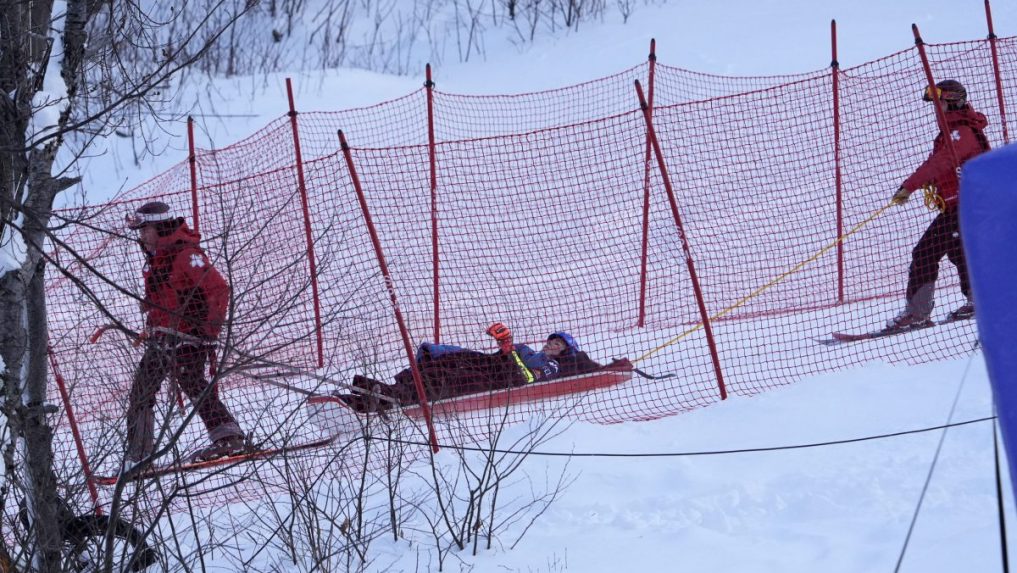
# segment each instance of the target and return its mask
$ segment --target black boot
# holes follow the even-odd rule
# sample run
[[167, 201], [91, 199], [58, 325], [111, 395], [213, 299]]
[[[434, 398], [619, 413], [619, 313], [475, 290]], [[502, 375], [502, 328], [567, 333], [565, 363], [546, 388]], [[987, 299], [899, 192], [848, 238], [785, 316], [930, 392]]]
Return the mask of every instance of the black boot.
[[335, 396], [351, 409], [356, 412], [361, 413], [368, 413], [374, 410], [370, 396], [359, 394], [339, 394]]
[[359, 388], [368, 392], [373, 392], [375, 386], [382, 386], [382, 383], [374, 379], [360, 375], [354, 375], [351, 385], [356, 388]]
[[350, 407], [359, 412], [380, 412], [392, 408], [397, 402], [392, 396], [392, 386], [361, 375], [355, 375], [352, 383], [353, 399], [344, 399]]

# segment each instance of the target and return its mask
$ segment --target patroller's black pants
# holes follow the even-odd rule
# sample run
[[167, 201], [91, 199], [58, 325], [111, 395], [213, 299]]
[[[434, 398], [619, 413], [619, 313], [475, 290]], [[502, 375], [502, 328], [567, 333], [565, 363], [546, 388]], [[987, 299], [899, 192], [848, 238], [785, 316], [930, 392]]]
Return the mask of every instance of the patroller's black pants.
[[203, 345], [180, 344], [170, 337], [150, 340], [135, 374], [129, 397], [127, 416], [127, 444], [126, 459], [137, 462], [154, 452], [154, 409], [157, 395], [164, 380], [169, 377], [175, 380], [180, 388], [190, 399], [207, 429], [211, 441], [234, 436], [242, 437], [243, 433], [233, 417], [206, 380], [203, 371], [213, 347]]
[[957, 268], [962, 293], [969, 298], [971, 292], [969, 276], [961, 241], [957, 209], [939, 214], [932, 222], [913, 249], [906, 296], [909, 308], [913, 314], [920, 316], [929, 316], [934, 306], [934, 293], [941, 260], [946, 256]]

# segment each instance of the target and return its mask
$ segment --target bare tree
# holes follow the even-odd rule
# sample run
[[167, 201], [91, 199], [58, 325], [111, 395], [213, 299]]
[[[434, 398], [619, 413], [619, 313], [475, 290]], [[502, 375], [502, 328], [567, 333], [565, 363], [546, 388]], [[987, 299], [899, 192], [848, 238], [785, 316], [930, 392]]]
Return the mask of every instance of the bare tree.
[[[215, 207], [208, 212], [206, 249], [232, 285], [230, 310], [219, 351], [220, 364], [204, 394], [224, 388], [224, 400], [248, 415], [242, 424], [260, 450], [299, 444], [315, 431], [307, 426], [303, 398], [338, 382], [310, 374], [281, 360], [280, 356], [305, 355], [316, 339], [312, 321], [307, 320], [306, 302], [311, 298], [310, 278], [302, 247], [282, 257], [278, 246], [264, 241], [266, 234], [281, 235], [280, 211], [292, 210], [297, 190], [273, 192], [274, 202], [251, 195], [237, 197], [228, 186], [204, 194]], [[156, 451], [109, 490], [108, 521], [95, 523], [90, 532], [89, 563], [102, 563], [106, 568], [152, 558], [138, 544], [155, 539], [167, 550], [162, 557], [162, 568], [193, 568], [209, 550], [221, 548], [245, 528], [230, 522], [221, 523], [197, 512], [207, 507], [250, 495], [253, 487], [265, 498], [288, 487], [263, 487], [275, 468], [281, 468], [290, 478], [321, 473], [322, 463], [304, 465], [301, 453], [282, 453], [255, 461], [231, 462], [203, 472], [171, 472], [156, 479], [145, 476], [148, 467], [172, 466], [185, 459], [196, 438], [200, 440], [195, 406], [204, 396], [178, 402], [171, 384], [164, 384], [165, 394], [156, 411]], [[75, 387], [91, 395], [87, 447], [94, 471], [106, 477], [119, 470], [124, 441], [125, 382], [137, 363], [141, 350], [135, 346], [140, 272], [144, 259], [136, 244], [110, 226], [115, 215], [105, 205], [73, 220], [76, 227], [110, 239], [101, 256], [86, 258], [59, 234], [47, 229], [47, 238], [68, 260], [56, 267], [89, 302], [77, 326], [87, 326], [97, 315], [111, 321], [114, 330], [79, 352], [78, 367], [64, 371], [73, 395]], [[335, 222], [323, 221], [322, 231], [335, 240], [328, 249], [320, 249], [319, 270], [331, 272], [345, 265], [333, 257], [344, 252], [341, 232], [330, 227]], [[70, 499], [84, 487], [73, 466], [56, 473], [66, 478], [57, 487]], [[348, 305], [340, 298], [323, 310], [322, 323], [329, 328], [348, 316]], [[317, 528], [308, 545], [323, 559], [329, 555], [328, 528]], [[96, 360], [104, 363], [103, 373], [123, 373], [106, 391], [87, 366]], [[9, 446], [2, 492], [18, 485], [6, 477], [17, 477], [16, 452]], [[332, 516], [325, 508], [293, 504], [304, 512], [302, 523], [318, 524], [322, 516]], [[35, 532], [41, 525], [35, 517], [4, 531]], [[190, 527], [179, 528], [179, 520], [165, 520], [172, 513], [190, 517]], [[104, 405], [99, 411], [91, 401], [98, 392]], [[301, 484], [301, 479], [285, 479], [284, 484]], [[355, 280], [343, 283], [357, 292]], [[121, 269], [111, 274], [101, 271], [105, 268]], [[14, 562], [27, 561], [15, 555]], [[60, 326], [67, 329], [66, 316]]]
[[[434, 32], [442, 18], [459, 18], [457, 58], [482, 54], [486, 22], [525, 22], [531, 40], [540, 27], [573, 26], [603, 10], [603, 2], [540, 0], [506, 3], [455, 0], [417, 6], [410, 17], [395, 12], [391, 0], [330, 0], [324, 4], [293, 0], [274, 0], [266, 5], [249, 0], [205, 0], [180, 11], [172, 0], [141, 3], [132, 1], [67, 0], [65, 12], [54, 12], [53, 0], [0, 0], [0, 147], [0, 369], [6, 425], [0, 435], [5, 467], [0, 485], [0, 513], [6, 521], [17, 501], [24, 501], [31, 537], [22, 543], [31, 570], [58, 571], [66, 552], [62, 496], [70, 488], [54, 469], [52, 408], [47, 405], [47, 312], [44, 286], [47, 267], [68, 276], [79, 288], [82, 297], [95, 303], [97, 312], [131, 333], [123, 315], [105, 306], [78, 271], [115, 288], [127, 299], [138, 294], [127, 284], [88, 268], [87, 256], [74, 253], [73, 245], [60, 244], [60, 226], [91, 224], [86, 218], [53, 218], [55, 197], [76, 184], [75, 163], [100, 138], [138, 131], [142, 117], [168, 117], [163, 106], [192, 67], [204, 73], [245, 74], [259, 61], [282, 67], [290, 60], [264, 57], [285, 48], [283, 38], [298, 35], [305, 11], [314, 5], [320, 32], [301, 39], [328, 43], [321, 66], [354, 61], [405, 73], [413, 63], [409, 55], [424, 27], [432, 50], [451, 35]], [[384, 440], [381, 474], [385, 520], [368, 519], [367, 492], [379, 481], [365, 464], [357, 467], [359, 488], [346, 496], [357, 510], [342, 518], [333, 509], [300, 505], [301, 519], [316, 540], [310, 546], [321, 560], [330, 556], [321, 537], [338, 523], [352, 551], [365, 561], [367, 545], [381, 527], [399, 539], [409, 508], [425, 505], [420, 495], [400, 489], [407, 462], [392, 433]], [[501, 528], [499, 485], [516, 472], [518, 460], [491, 451], [479, 461], [463, 459], [460, 477], [435, 478], [435, 496], [448, 511], [436, 523], [445, 523], [437, 546], [463, 549], [485, 532], [488, 545]], [[119, 485], [112, 493], [114, 512], [127, 516], [145, 538], [166, 533], [176, 549], [164, 560], [188, 567], [202, 559], [201, 518], [182, 480]], [[310, 287], [305, 280], [282, 292], [289, 297], [266, 298], [257, 280], [234, 290], [234, 303], [264, 310], [235, 315], [224, 344], [223, 365], [210, 388], [231, 382], [256, 365], [271, 364], [277, 355], [306, 340], [265, 343], [258, 327], [280, 323]], [[303, 263], [298, 257], [285, 262], [291, 267], [269, 269], [269, 258], [247, 255], [256, 236], [235, 234], [227, 223], [215, 238], [223, 266], [239, 269], [233, 276], [272, 277]], [[183, 433], [195, 410], [166, 401], [162, 413], [159, 455], [180, 456]], [[234, 27], [239, 19], [268, 14], [274, 22], [268, 48], [252, 40], [251, 27]], [[186, 484], [220, 488], [237, 487], [258, 469], [253, 464], [245, 475], [221, 472]], [[121, 442], [120, 421], [112, 419], [98, 458], [115, 464]], [[190, 534], [158, 522], [160, 518], [183, 508], [192, 521]], [[104, 530], [106, 568], [130, 549], [114, 550], [115, 521]], [[354, 14], [370, 14], [365, 43], [351, 40]], [[85, 271], [56, 263], [48, 251], [54, 243]], [[128, 372], [137, 353], [122, 339], [118, 356]], [[342, 321], [345, 309], [340, 300], [324, 321]], [[226, 218], [245, 208], [237, 203], [218, 209]], [[19, 561], [0, 543], [0, 562]], [[180, 541], [190, 535], [197, 549]], [[364, 442], [381, 439], [375, 433]]]
[[[431, 488], [427, 496], [412, 501], [426, 523], [440, 571], [444, 569], [449, 556], [463, 557], [456, 552], [468, 551], [475, 556], [481, 547], [490, 549], [503, 533], [515, 527], [519, 534], [507, 544], [514, 548], [532, 525], [572, 483], [567, 464], [554, 479], [546, 480], [537, 488], [524, 468], [526, 460], [544, 443], [565, 431], [569, 425], [567, 413], [574, 403], [567, 407], [547, 409], [528, 417], [526, 422], [518, 423], [518, 413], [509, 407], [479, 412], [477, 417], [443, 414], [442, 424], [448, 427], [444, 454], [432, 455], [422, 478]], [[530, 495], [517, 495], [508, 499], [501, 495], [503, 489], [519, 481], [529, 481]]]
[[242, 26], [232, 28], [224, 41], [214, 46], [213, 56], [199, 62], [200, 72], [222, 75], [268, 73], [297, 68], [357, 67], [381, 72], [402, 74], [419, 72], [425, 62], [439, 65], [448, 56], [461, 63], [483, 55], [490, 34], [504, 31], [512, 35], [519, 44], [531, 43], [540, 35], [579, 29], [580, 23], [604, 18], [616, 10], [626, 22], [635, 8], [635, 0], [616, 0], [615, 4], [602, 0], [419, 0], [395, 2], [391, 0], [271, 0], [246, 13]]
[[[48, 335], [45, 290], [46, 242], [56, 195], [79, 182], [72, 174], [75, 161], [97, 137], [104, 137], [136, 118], [138, 110], [160, 106], [159, 88], [167, 86], [173, 77], [199, 59], [250, 6], [245, 3], [217, 2], [193, 26], [176, 29], [172, 41], [162, 41], [159, 34], [174, 23], [172, 3], [102, 2], [98, 0], [68, 0], [62, 13], [54, 10], [54, 1], [0, 1], [0, 120], [0, 300], [0, 353], [4, 391], [3, 411], [10, 429], [5, 481], [23, 480], [28, 513], [35, 528], [31, 569], [56, 572], [61, 564], [60, 506], [52, 454], [52, 430], [46, 418], [47, 352]], [[13, 460], [23, 456], [25, 472]], [[19, 450], [12, 446], [18, 440], [24, 445]]]
[[635, 7], [635, 0], [616, 0], [616, 4], [619, 11], [623, 19], [623, 23], [627, 23], [633, 12]]

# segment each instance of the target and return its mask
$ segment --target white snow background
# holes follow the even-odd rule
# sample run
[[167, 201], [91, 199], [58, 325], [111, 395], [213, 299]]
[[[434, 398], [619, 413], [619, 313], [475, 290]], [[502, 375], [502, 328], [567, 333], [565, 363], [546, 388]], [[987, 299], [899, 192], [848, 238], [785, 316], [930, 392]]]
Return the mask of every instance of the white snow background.
[[[943, 430], [879, 440], [798, 450], [689, 457], [571, 458], [567, 472], [578, 478], [513, 550], [500, 546], [474, 557], [463, 551], [445, 570], [500, 571], [640, 571], [849, 572], [894, 570]], [[982, 0], [913, 0], [840, 2], [805, 0], [642, 3], [626, 25], [617, 13], [557, 38], [545, 37], [521, 49], [489, 29], [484, 59], [435, 69], [435, 80], [443, 91], [473, 94], [518, 93], [559, 87], [605, 76], [645, 61], [651, 38], [656, 38], [658, 61], [691, 70], [726, 75], [770, 75], [823, 69], [830, 63], [830, 19], [837, 19], [841, 67], [850, 67], [913, 46], [910, 23], [918, 24], [926, 41], [937, 43], [984, 38], [987, 33]], [[654, 421], [607, 425], [579, 423], [540, 449], [555, 452], [645, 454], [768, 447], [840, 440], [928, 427], [991, 416], [991, 395], [981, 353], [969, 359], [912, 367], [877, 365], [813, 378], [752, 398], [737, 398], [687, 414]], [[982, 422], [948, 430], [900, 571], [1001, 571], [990, 423]], [[284, 76], [293, 77], [299, 111], [335, 110], [372, 104], [417, 90], [424, 76], [397, 77], [341, 68], [330, 72], [294, 71], [269, 77], [220, 79], [180, 99], [199, 114], [198, 147], [221, 148], [246, 136], [286, 111]], [[159, 125], [158, 155], [143, 156], [135, 166], [129, 139], [110, 139], [108, 151], [83, 164], [84, 189], [90, 202], [100, 202], [186, 158], [185, 124]], [[376, 569], [419, 571], [436, 569], [421, 543], [376, 541]], [[992, 10], [998, 36], [1017, 35], [1017, 3], [997, 0]], [[560, 473], [566, 458], [534, 456], [525, 467], [535, 481]], [[528, 495], [525, 481], [503, 495]], [[901, 287], [909, 253], [901, 252]], [[887, 199], [900, 182], [886, 181]], [[845, 329], [864, 330], [876, 325], [844, 325]], [[205, 565], [215, 569], [215, 555]], [[1008, 498], [1008, 517], [1015, 515]]]

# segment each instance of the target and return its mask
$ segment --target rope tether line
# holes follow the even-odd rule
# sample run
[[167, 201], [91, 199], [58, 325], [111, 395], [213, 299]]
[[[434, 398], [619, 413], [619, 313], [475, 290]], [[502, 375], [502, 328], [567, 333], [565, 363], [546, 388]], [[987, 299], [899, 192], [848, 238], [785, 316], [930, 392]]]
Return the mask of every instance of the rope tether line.
[[894, 573], [899, 573], [908, 547], [913, 534], [916, 523], [944, 444], [948, 429], [952, 426], [951, 422], [955, 413], [973, 361], [973, 354], [968, 359], [959, 383], [949, 412], [937, 445], [921, 490], [895, 566]]
[[[995, 420], [993, 423], [993, 440], [995, 485], [996, 493], [998, 522], [999, 526], [1001, 558], [1004, 573], [1009, 573], [1010, 570], [1009, 565], [1007, 535], [1006, 530], [1005, 508], [999, 451], [999, 443]], [[994, 400], [993, 411], [996, 411]]]
[[[606, 452], [553, 452], [517, 450], [445, 444], [443, 448], [459, 451], [474, 451], [488, 453], [552, 457], [629, 458], [683, 457], [739, 454], [813, 448], [870, 441], [930, 432], [995, 420], [995, 415], [980, 418], [917, 429], [862, 437], [811, 443], [769, 447], [681, 452], [618, 453]], [[430, 447], [430, 443], [375, 436], [360, 436], [361, 440], [375, 440], [406, 445]]]
[[[711, 316], [711, 321], [720, 318], [746, 303], [771, 287], [781, 282], [785, 279], [821, 257], [830, 250], [842, 243], [849, 237], [859, 231], [894, 204], [891, 202], [878, 209], [846, 233], [825, 246], [809, 258], [799, 263], [789, 270], [783, 273], [723, 310]], [[661, 350], [676, 343], [702, 327], [702, 321], [684, 332], [631, 361], [636, 364], [652, 356]]]

